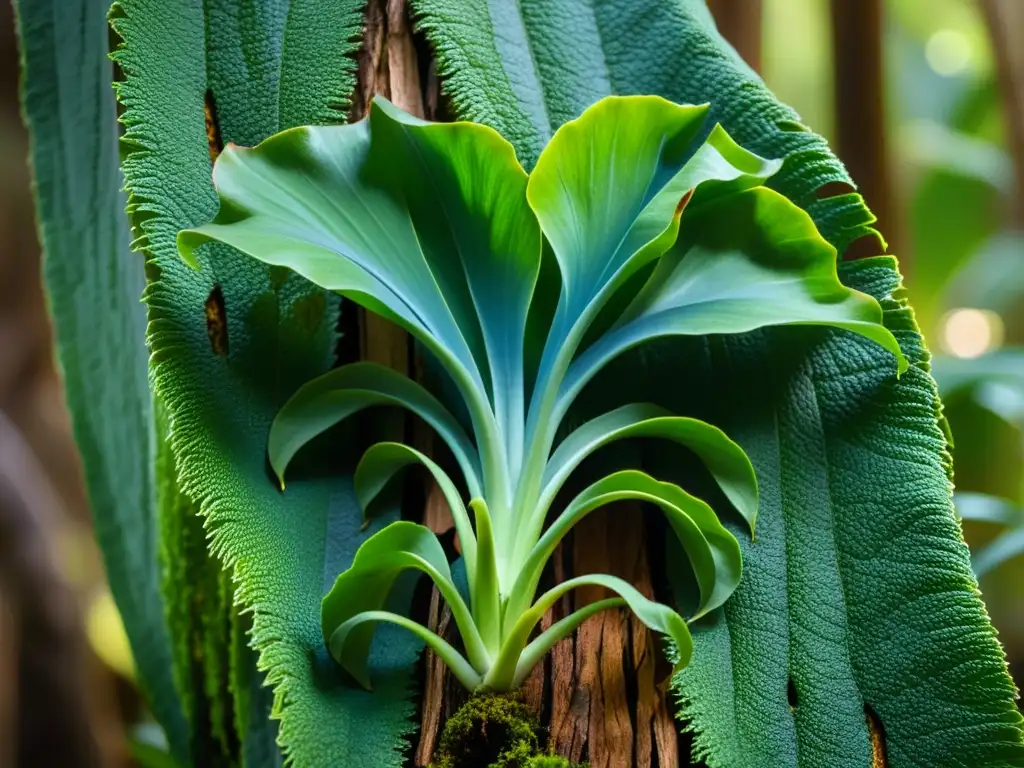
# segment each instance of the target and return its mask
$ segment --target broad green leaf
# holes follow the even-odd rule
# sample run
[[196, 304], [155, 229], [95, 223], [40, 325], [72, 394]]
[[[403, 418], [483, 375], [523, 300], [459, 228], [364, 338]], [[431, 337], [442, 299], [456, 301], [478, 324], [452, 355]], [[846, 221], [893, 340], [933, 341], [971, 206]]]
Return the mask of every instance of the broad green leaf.
[[[456, 588], [442, 547], [435, 534], [424, 526], [406, 521], [400, 521], [391, 524], [364, 542], [357, 552], [351, 566], [339, 575], [322, 603], [322, 623], [323, 635], [337, 661], [365, 688], [371, 688], [370, 673], [367, 664], [376, 622], [382, 618], [378, 613], [384, 609], [397, 578], [405, 571], [413, 569], [428, 575], [448, 604], [465, 643], [468, 655], [474, 667], [487, 667], [488, 656], [468, 608]], [[349, 623], [362, 614], [368, 614], [357, 621]], [[409, 628], [404, 622], [395, 622], [404, 628]]]
[[[525, 201], [526, 174], [516, 161], [512, 147], [491, 129], [471, 124], [429, 124], [417, 121], [379, 98], [374, 101], [368, 120], [348, 126], [297, 129], [276, 135], [253, 150], [229, 148], [219, 159], [214, 174], [222, 204], [216, 220], [179, 236], [183, 255], [190, 260], [196, 247], [211, 240], [226, 243], [269, 264], [289, 267], [319, 286], [340, 293], [407, 329], [446, 366], [470, 410], [478, 440], [487, 445], [483, 470], [489, 499], [508, 507], [507, 461], [503, 444], [518, 445], [523, 421], [523, 343], [528, 306], [540, 261], [540, 233]], [[481, 252], [491, 255], [488, 259], [472, 258]]]
[[[268, 264], [289, 267], [324, 288], [338, 292], [408, 329], [445, 365], [469, 409], [483, 466], [484, 492], [502, 539], [514, 538], [518, 519], [532, 514], [552, 439], [574, 395], [611, 358], [650, 338], [672, 333], [739, 332], [769, 324], [824, 322], [864, 333], [900, 355], [896, 341], [880, 326], [877, 302], [843, 288], [834, 274], [834, 249], [818, 236], [807, 215], [779, 194], [746, 192], [779, 167], [740, 149], [720, 128], [695, 144], [706, 109], [675, 105], [655, 96], [605, 99], [559, 130], [527, 180], [510, 146], [490, 129], [471, 124], [432, 124], [411, 118], [378, 97], [367, 121], [348, 126], [289, 130], [249, 150], [229, 149], [218, 160], [214, 173], [222, 205], [214, 221], [178, 235], [182, 256], [195, 266], [195, 249], [209, 242], [227, 243]], [[362, 405], [364, 394], [336, 408], [332, 375], [306, 386], [275, 423], [269, 452], [278, 471], [304, 441]], [[561, 269], [561, 293], [542, 356], [528, 415], [522, 413], [526, 381], [523, 338], [540, 261], [537, 221]], [[683, 227], [687, 240], [659, 262], [650, 283], [618, 321], [623, 327], [598, 337], [559, 392], [572, 358], [612, 298], [639, 270], [662, 257], [690, 216], [688, 201], [701, 221]], [[733, 238], [724, 242], [711, 234], [727, 218]], [[737, 274], [735, 287], [721, 273], [718, 258]], [[482, 402], [481, 389], [489, 384], [490, 402]], [[418, 151], [405, 158], [407, 139]], [[481, 328], [483, 351], [473, 339]], [[649, 286], [668, 280], [661, 293]], [[373, 389], [369, 374], [360, 389]]]
[[562, 441], [552, 455], [545, 473], [542, 498], [553, 498], [573, 470], [590, 454], [616, 440], [641, 437], [656, 437], [674, 441], [696, 453], [735, 508], [748, 522], [753, 532], [756, 519], [758, 500], [756, 479], [752, 465], [740, 447], [715, 426], [696, 419], [673, 416], [669, 410], [648, 403], [626, 405], [594, 418], [577, 428]]
[[[707, 107], [680, 106], [655, 96], [603, 99], [574, 120], [562, 125], [542, 152], [528, 182], [527, 195], [560, 270], [562, 288], [542, 354], [527, 425], [527, 440], [534, 464], [526, 468], [524, 483], [534, 482], [565, 410], [554, 410], [554, 400], [571, 361], [602, 310], [607, 307], [614, 293], [639, 271], [662, 255], [674, 243], [690, 197], [708, 198], [763, 183], [779, 166], [738, 148], [720, 128], [701, 142], [697, 139], [707, 114]], [[529, 485], [524, 497], [531, 500], [533, 489]]]
[[[897, 331], [912, 364], [904, 379], [893, 384], [880, 360], [840, 336], [773, 341], [768, 334], [741, 344], [712, 346], [716, 368], [729, 373], [710, 376], [709, 391], [722, 398], [713, 417], [746, 449], [758, 472], [761, 503], [757, 543], [744, 549], [745, 577], [758, 572], [762, 579], [745, 578], [722, 613], [695, 630], [695, 662], [679, 676], [681, 694], [705, 693], [687, 700], [697, 722], [713, 725], [717, 741], [703, 743], [724, 761], [749, 759], [754, 766], [790, 743], [812, 764], [872, 765], [865, 709], [883, 725], [890, 765], [918, 765], [921, 754], [970, 766], [978, 753], [993, 764], [1013, 763], [1017, 714], [1010, 704], [1012, 687], [1002, 674], [1000, 650], [978, 603], [967, 554], [949, 507], [943, 435], [931, 410], [913, 406], [907, 395], [929, 391], [908, 309], [891, 300], [885, 302], [887, 325]], [[897, 285], [889, 260], [876, 258], [843, 269], [854, 285], [884, 298]], [[976, 728], [991, 729], [992, 736], [977, 738], [965, 752], [962, 710], [972, 711]], [[957, 701], [956, 737], [934, 730], [935, 713], [951, 718], [949, 700]], [[768, 637], [788, 637], [781, 663], [762, 651]], [[724, 716], [762, 723], [718, 737]], [[754, 692], [756, 688], [779, 691], [777, 700]], [[792, 711], [786, 693], [791, 684], [797, 705]], [[969, 667], [952, 664], [949, 659], [973, 659]], [[769, 359], [776, 372], [765, 377]], [[938, 628], [951, 632], [939, 641]], [[936, 628], [922, 635], [920, 625]], [[903, 478], [895, 491], [892, 478]], [[917, 680], [933, 681], [922, 689]]]
[[563, 412], [580, 389], [610, 360], [642, 342], [662, 336], [683, 335], [736, 334], [774, 325], [826, 324], [863, 334], [896, 356], [901, 373], [908, 366], [893, 335], [880, 324], [881, 309], [873, 298], [844, 287], [836, 276], [835, 249], [819, 236], [810, 217], [801, 211], [799, 215], [793, 213], [794, 206], [780, 194], [766, 188], [754, 188], [699, 205], [684, 220], [679, 239], [654, 270], [647, 283], [619, 321], [619, 325], [586, 350], [573, 364], [562, 388]]
[[[207, 106], [223, 141], [251, 145], [285, 127], [341, 119], [347, 107], [363, 15], [357, 0], [297, 0], [265, 3], [248, 0], [123, 0], [112, 10], [112, 24], [124, 43], [115, 55], [125, 78], [118, 86], [126, 123], [123, 166], [140, 247], [149, 261], [148, 305], [152, 379], [170, 414], [172, 447], [185, 493], [199, 505], [212, 535], [212, 548], [234, 575], [237, 600], [253, 613], [252, 642], [274, 696], [274, 714], [281, 719], [278, 739], [287, 756], [299, 765], [346, 764], [398, 767], [411, 722], [411, 667], [421, 646], [402, 631], [374, 646], [371, 657], [378, 688], [372, 697], [344, 681], [324, 648], [319, 602], [336, 574], [349, 564], [359, 543], [371, 532], [360, 532], [362, 517], [349, 480], [323, 472], [294, 483], [284, 495], [267, 479], [266, 440], [274, 414], [301, 385], [326, 371], [333, 364], [338, 301], [281, 270], [270, 270], [224, 248], [199, 256], [205, 267], [197, 273], [181, 263], [174, 240], [179, 229], [209, 220], [217, 207], [203, 107]], [[331, 453], [336, 467], [355, 467], [343, 444]]]
[[[1010, 764], [1024, 762], [1020, 719], [1001, 650], [977, 594], [950, 502], [949, 462], [938, 420], [939, 404], [918, 330], [907, 306], [890, 298], [900, 282], [894, 261], [883, 258], [841, 273], [847, 284], [883, 300], [885, 325], [895, 332], [911, 367], [895, 382], [890, 354], [847, 333], [788, 328], [733, 342], [675, 339], [622, 365], [616, 384], [670, 381], [691, 393], [684, 400], [735, 438], [753, 458], [761, 489], [757, 541], [744, 551], [745, 576], [731, 601], [696, 625], [694, 659], [677, 679], [684, 715], [696, 732], [695, 753], [713, 767], [872, 765], [865, 705], [884, 729], [888, 766]], [[853, 239], [872, 232], [874, 219], [857, 194], [818, 198], [824, 184], [851, 181], [820, 135], [791, 129], [799, 116], [773, 98], [711, 26], [709, 10], [698, 0], [671, 3], [565, 0], [505, 5], [477, 0], [412, 0], [421, 28], [438, 53], [443, 86], [459, 117], [488, 123], [510, 139], [529, 168], [557, 127], [609, 92], [658, 94], [678, 103], [712, 103], [705, 131], [718, 120], [735, 140], [760, 156], [786, 159], [769, 185], [808, 211], [823, 236], [841, 253]], [[786, 698], [791, 675], [799, 698], [793, 709]], [[641, 378], [640, 362], [652, 373]]]
[[708, 505], [675, 485], [658, 481], [643, 472], [627, 470], [614, 473], [595, 482], [579, 493], [550, 525], [527, 559], [520, 577], [512, 592], [511, 605], [518, 608], [520, 602], [531, 599], [540, 580], [542, 569], [561, 540], [578, 521], [600, 507], [622, 500], [636, 500], [648, 502], [660, 507], [684, 549], [698, 583], [700, 598], [694, 618], [722, 605], [740, 581], [741, 565], [740, 549], [735, 537], [725, 528]]
[[[405, 115], [378, 98], [367, 120], [348, 126], [293, 129], [277, 134], [250, 150], [230, 149], [219, 158], [213, 171], [221, 206], [213, 222], [178, 234], [183, 259], [195, 267], [200, 246], [225, 243], [276, 267], [288, 267], [321, 287], [338, 292], [406, 328], [445, 366], [469, 410], [482, 466], [482, 496], [473, 500], [477, 546], [468, 559], [473, 621], [462, 629], [470, 649], [469, 662], [488, 689], [511, 686], [519, 647], [508, 645], [510, 629], [528, 608], [544, 564], [570, 525], [597, 506], [621, 498], [640, 498], [662, 504], [692, 558], [700, 594], [695, 615], [717, 608], [737, 586], [740, 569], [739, 547], [707, 506], [679, 489], [627, 474], [612, 477], [623, 487], [603, 488], [571, 507], [551, 530], [552, 544], [533, 551], [552, 498], [537, 503], [549, 448], [562, 413], [553, 411], [562, 377], [589, 332], [601, 346], [599, 314], [648, 297], [631, 278], [670, 249], [691, 201], [699, 212], [743, 195], [777, 167], [743, 151], [718, 128], [701, 144], [693, 144], [705, 109], [680, 107], [657, 97], [621, 97], [602, 101], [558, 132], [528, 179], [505, 140], [481, 125], [434, 125]], [[859, 329], [899, 350], [886, 330], [868, 327], [873, 298], [856, 298], [835, 278], [833, 249], [817, 236], [803, 212], [776, 193], [766, 193], [777, 203], [763, 222], [738, 205], [729, 224], [739, 231], [763, 225], [766, 243], [756, 242], [738, 257], [765, 267], [737, 286], [740, 301], [784, 279], [805, 289], [792, 314], [806, 323], [821, 319]], [[282, 410], [272, 427], [269, 452], [278, 475], [302, 445], [334, 423], [370, 404], [405, 403], [448, 434], [460, 431], [452, 418], [419, 387], [377, 367], [353, 366], [312, 381]], [[325, 600], [324, 636], [338, 661], [365, 685], [370, 680], [363, 665], [377, 622], [409, 626], [382, 606], [399, 571], [423, 565], [404, 550], [399, 528], [392, 527], [368, 542]], [[527, 379], [524, 339], [541, 258], [538, 230], [544, 231], [561, 269], [561, 297], [545, 345], [528, 414], [523, 412]], [[446, 481], [440, 469], [413, 450], [393, 445], [374, 448], [356, 472], [357, 491], [365, 505], [400, 468], [415, 460]], [[751, 301], [740, 331], [758, 327], [757, 313], [775, 322], [774, 302]], [[451, 482], [445, 488], [465, 532], [471, 531]], [[803, 236], [805, 252], [792, 257], [785, 248], [795, 233]], [[420, 627], [413, 632], [449, 657], [448, 648]], [[596, 368], [645, 339], [640, 338], [605, 355]], [[735, 447], [719, 434], [713, 455]], [[729, 290], [713, 280], [706, 299]], [[523, 241], [508, 236], [525, 228], [531, 236]], [[514, 302], [496, 298], [508, 285]], [[454, 589], [436, 568], [430, 576]], [[795, 217], [794, 227], [774, 220]]]
[[621, 284], [651, 259], [661, 255], [674, 239], [675, 232], [662, 244], [660, 240], [678, 219], [692, 191], [705, 182], [733, 189], [759, 185], [778, 169], [778, 165], [751, 154], [734, 144], [720, 128], [701, 144], [698, 138], [707, 115], [707, 107], [681, 106], [655, 96], [603, 99], [579, 119], [563, 125], [544, 149], [529, 179], [527, 195], [561, 269], [562, 289], [555, 327], [547, 342], [556, 350], [576, 320], [605, 299], [607, 291]]
[[188, 724], [172, 678], [172, 651], [160, 589], [153, 411], [147, 380], [144, 307], [139, 302], [144, 283], [142, 258], [131, 254], [121, 175], [118, 166], [116, 111], [112, 89], [113, 67], [108, 58], [107, 2], [103, 0], [19, 0], [15, 4], [23, 67], [22, 109], [31, 135], [31, 157], [37, 213], [44, 256], [44, 278], [54, 325], [58, 359], [83, 467], [94, 527], [112, 591], [129, 638], [144, 695], [164, 730], [174, 756], [182, 762], [188, 754]]
[[[607, 97], [557, 129], [529, 177], [527, 195], [562, 273], [561, 291], [540, 364], [526, 431], [531, 463], [527, 462], [520, 502], [530, 505], [541, 467], [564, 415], [587, 382], [616, 356], [651, 339], [670, 334], [733, 333], [789, 322], [836, 324], [866, 333], [901, 357], [895, 339], [876, 323], [881, 314], [874, 299], [854, 294], [839, 283], [834, 271], [835, 250], [819, 236], [809, 218], [785, 198], [758, 187], [780, 167], [739, 147], [718, 125], [704, 138], [700, 131], [708, 109], [675, 105], [657, 96]], [[598, 317], [633, 276], [657, 259], [648, 281], [606, 333], [593, 340], [579, 359], [572, 361]]]
[[434, 396], [413, 380], [387, 367], [371, 362], [357, 362], [331, 370], [300, 387], [282, 408], [272, 424], [268, 441], [268, 452], [272, 466], [284, 488], [284, 475], [288, 465], [303, 445], [332, 426], [366, 408], [384, 405], [404, 406], [420, 417], [440, 435], [453, 452], [462, 470], [472, 496], [480, 496], [479, 461], [476, 450], [459, 423]]

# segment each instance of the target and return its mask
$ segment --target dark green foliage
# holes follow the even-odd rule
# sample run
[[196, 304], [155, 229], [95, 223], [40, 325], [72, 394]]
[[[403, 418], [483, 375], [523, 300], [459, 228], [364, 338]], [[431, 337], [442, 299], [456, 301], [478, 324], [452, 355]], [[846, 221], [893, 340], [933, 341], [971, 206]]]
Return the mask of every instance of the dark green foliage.
[[141, 687], [177, 758], [187, 755], [189, 735], [185, 716], [173, 682], [171, 641], [167, 629], [158, 558], [157, 479], [154, 472], [155, 444], [152, 401], [148, 387], [144, 308], [139, 302], [144, 280], [142, 258], [131, 253], [117, 149], [116, 107], [110, 86], [114, 72], [108, 57], [107, 0], [18, 0], [15, 5], [22, 51], [24, 115], [31, 134], [36, 206], [44, 255], [44, 280], [54, 324], [58, 359], [83, 467], [96, 536], [102, 551], [108, 579], [133, 651]]
[[[927, 356], [910, 310], [897, 300], [900, 280], [893, 261], [876, 259], [844, 272], [848, 283], [883, 299], [887, 321], [914, 367], [896, 383], [890, 358], [848, 334], [793, 330], [729, 342], [673, 343], [639, 358], [652, 380], [685, 382], [688, 407], [727, 429], [752, 455], [764, 490], [757, 542], [745, 548], [747, 574], [731, 603], [696, 626], [696, 660], [676, 681], [701, 756], [714, 768], [870, 766], [867, 715], [883, 725], [890, 768], [936, 764], [956, 768], [1024, 765], [1014, 691], [976, 589], [949, 501], [949, 463]], [[215, 207], [203, 111], [208, 100], [223, 139], [251, 144], [283, 127], [340, 119], [350, 89], [363, 5], [355, 0], [123, 0], [112, 15], [126, 46], [121, 52], [130, 210], [150, 267], [149, 322], [154, 378], [171, 416], [171, 440], [187, 496], [205, 515], [219, 555], [231, 566], [243, 605], [253, 609], [253, 638], [274, 689], [284, 749], [302, 765], [398, 765], [411, 722], [409, 665], [417, 646], [388, 636], [373, 662], [381, 674], [373, 695], [348, 688], [325, 656], [318, 619], [320, 597], [362, 540], [359, 511], [345, 482], [307, 481], [283, 502], [266, 471], [264, 449], [272, 415], [298, 385], [332, 365], [337, 305], [326, 294], [225, 252], [196, 275], [179, 263], [173, 240], [178, 230], [208, 220]], [[140, 309], [141, 263], [128, 253], [118, 176], [103, 0], [17, 0], [27, 82], [24, 96], [58, 350], [108, 573], [137, 658], [142, 685], [181, 763], [188, 753], [188, 726], [171, 675], [193, 667], [184, 645], [172, 651], [159, 586], [153, 416], [146, 380]], [[705, 103], [740, 143], [761, 155], [787, 158], [773, 185], [812, 214], [820, 230], [841, 252], [874, 221], [857, 194], [818, 199], [824, 184], [850, 181], [819, 136], [794, 129], [797, 116], [773, 99], [713, 31], [701, 0], [522, 0], [413, 0], [458, 115], [489, 123], [511, 139], [528, 166], [557, 126], [608, 93], [657, 93], [677, 102]], [[258, 674], [246, 649], [245, 622], [232, 612], [226, 657], [233, 710], [222, 697], [224, 629], [216, 615], [227, 600], [227, 584], [207, 572], [194, 586], [218, 607], [194, 612], [187, 602], [169, 606], [172, 615], [212, 633], [198, 645], [216, 663], [191, 692], [214, 707], [203, 717], [216, 751], [224, 748], [232, 719], [251, 767], [279, 763]], [[197, 544], [191, 521], [165, 552]], [[203, 310], [219, 296], [219, 327]], [[635, 363], [624, 382], [642, 385]]]

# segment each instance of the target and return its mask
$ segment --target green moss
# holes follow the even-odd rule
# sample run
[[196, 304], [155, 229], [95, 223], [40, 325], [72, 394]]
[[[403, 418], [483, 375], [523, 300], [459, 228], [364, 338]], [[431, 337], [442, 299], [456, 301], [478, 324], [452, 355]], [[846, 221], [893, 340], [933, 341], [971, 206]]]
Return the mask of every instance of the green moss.
[[474, 696], [450, 718], [444, 729], [432, 768], [587, 768], [583, 765], [573, 764], [565, 758], [544, 753], [541, 749], [539, 734], [541, 728], [535, 714], [515, 695], [479, 694]]
[[525, 764], [525, 768], [589, 768], [590, 763], [581, 763], [579, 764], [571, 763], [568, 759], [558, 755], [553, 755], [543, 754], [529, 759]]

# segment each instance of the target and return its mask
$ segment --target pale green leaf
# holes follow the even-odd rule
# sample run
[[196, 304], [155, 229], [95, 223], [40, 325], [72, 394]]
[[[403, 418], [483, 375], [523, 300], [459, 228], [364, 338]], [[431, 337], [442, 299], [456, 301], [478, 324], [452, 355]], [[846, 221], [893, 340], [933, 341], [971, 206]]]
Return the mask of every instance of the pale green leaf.
[[300, 387], [277, 414], [271, 427], [268, 443], [270, 461], [283, 487], [286, 469], [298, 451], [312, 439], [336, 424], [367, 408], [388, 405], [404, 407], [420, 417], [440, 435], [453, 452], [462, 470], [471, 495], [476, 497], [481, 493], [479, 462], [476, 450], [459, 423], [437, 399], [416, 382], [390, 368], [371, 362], [359, 362], [349, 364], [329, 371]]
[[[429, 576], [448, 604], [465, 643], [468, 655], [475, 668], [487, 668], [488, 656], [469, 610], [455, 586], [445, 554], [435, 534], [424, 526], [406, 521], [399, 521], [389, 525], [365, 541], [357, 552], [351, 566], [340, 574], [323, 600], [321, 614], [323, 635], [337, 661], [365, 688], [371, 688], [370, 671], [367, 664], [377, 619], [370, 621], [371, 616], [349, 623], [361, 615], [384, 610], [397, 578], [409, 569], [419, 570]], [[407, 628], [403, 622], [393, 622]], [[436, 641], [428, 640], [433, 648]], [[426, 636], [417, 631], [421, 639]]]
[[895, 355], [901, 373], [908, 366], [892, 334], [881, 325], [881, 308], [873, 298], [847, 288], [837, 280], [835, 249], [820, 237], [810, 217], [777, 192], [761, 187], [725, 196], [695, 207], [684, 219], [679, 238], [668, 254], [662, 258], [642, 290], [622, 316], [618, 326], [587, 349], [572, 366], [563, 385], [561, 412], [608, 361], [634, 346], [657, 337], [675, 335], [737, 334], [773, 325], [831, 325], [864, 335]]
[[[196, 247], [211, 240], [227, 243], [269, 264], [287, 266], [321, 287], [341, 293], [407, 329], [444, 364], [469, 407], [478, 441], [487, 445], [483, 470], [491, 503], [508, 507], [507, 466], [515, 457], [506, 455], [505, 447], [521, 444], [523, 375], [522, 362], [526, 315], [540, 261], [540, 234], [525, 200], [526, 177], [510, 145], [489, 128], [467, 124], [427, 124], [409, 117], [378, 97], [366, 121], [347, 126], [296, 129], [279, 134], [252, 150], [229, 148], [218, 160], [214, 175], [223, 204], [215, 221], [179, 236], [182, 254], [190, 260]], [[490, 254], [486, 260], [472, 258], [477, 253]]]
[[553, 499], [573, 470], [594, 451], [620, 439], [650, 437], [661, 438], [679, 443], [697, 454], [735, 508], [748, 522], [753, 532], [756, 519], [758, 500], [757, 487], [753, 467], [741, 448], [716, 427], [697, 419], [673, 416], [668, 410], [653, 404], [641, 403], [626, 405], [594, 418], [577, 428], [562, 440], [552, 455], [545, 471], [542, 500]]
[[[673, 643], [676, 669], [681, 669], [689, 662], [692, 651], [692, 639], [686, 623], [680, 615], [670, 608], [647, 598], [634, 587], [624, 580], [614, 576], [602, 574], [591, 574], [570, 579], [557, 585], [539, 597], [533, 607], [522, 615], [511, 632], [507, 644], [495, 664], [495, 671], [503, 671], [505, 659], [511, 657], [513, 649], [525, 648], [515, 670], [514, 683], [520, 684], [536, 664], [556, 641], [573, 630], [591, 611], [576, 619], [570, 615], [564, 623], [553, 625], [550, 632], [543, 633], [527, 646], [526, 641], [546, 611], [570, 590], [585, 586], [601, 586], [615, 593], [648, 628], [667, 636]], [[596, 609], [613, 608], [616, 602], [604, 602]]]
[[637, 500], [651, 503], [661, 508], [674, 532], [683, 546], [699, 587], [700, 597], [695, 614], [695, 618], [723, 604], [739, 583], [741, 571], [741, 556], [738, 541], [722, 524], [708, 505], [675, 485], [659, 481], [642, 472], [627, 470], [614, 473], [597, 481], [579, 493], [550, 525], [526, 559], [520, 576], [512, 591], [510, 612], [515, 615], [533, 595], [541, 576], [541, 571], [560, 541], [579, 520], [602, 506], [624, 500]]
[[473, 583], [476, 564], [476, 538], [468, 513], [457, 488], [441, 467], [423, 453], [401, 443], [383, 442], [371, 446], [364, 454], [356, 468], [353, 479], [356, 495], [364, 514], [392, 478], [411, 464], [419, 464], [426, 467], [441, 490], [449, 506], [460, 541], [469, 579]]

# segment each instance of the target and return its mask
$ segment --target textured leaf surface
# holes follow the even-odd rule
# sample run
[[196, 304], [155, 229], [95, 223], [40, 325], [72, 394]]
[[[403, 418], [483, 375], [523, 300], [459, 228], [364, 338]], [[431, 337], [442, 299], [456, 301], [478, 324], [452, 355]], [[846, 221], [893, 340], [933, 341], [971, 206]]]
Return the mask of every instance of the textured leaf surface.
[[[1002, 668], [1001, 653], [977, 597], [967, 554], [951, 511], [943, 435], [935, 418], [933, 386], [921, 368], [925, 355], [908, 309], [888, 299], [885, 321], [896, 332], [914, 367], [895, 383], [863, 345], [841, 337], [788, 340], [788, 350], [766, 336], [735, 345], [711, 345], [706, 378], [728, 398], [717, 409], [717, 420], [746, 448], [758, 472], [762, 503], [756, 545], [744, 548], [745, 568], [761, 578], [744, 580], [729, 604], [694, 635], [699, 649], [692, 667], [681, 674], [679, 687], [702, 734], [699, 742], [715, 760], [754, 765], [786, 753], [788, 765], [872, 765], [868, 711], [884, 731], [889, 765], [1004, 766], [1019, 762], [1019, 718], [1012, 703], [1013, 689]], [[863, 261], [844, 270], [848, 281], [884, 299], [898, 286], [891, 260]], [[751, 386], [754, 371], [772, 370]], [[756, 691], [777, 691], [773, 698]]]
[[[1020, 719], [1000, 648], [981, 604], [952, 509], [945, 442], [938, 424], [939, 404], [920, 337], [909, 310], [890, 298], [900, 282], [893, 262], [884, 258], [861, 265], [846, 277], [851, 285], [884, 300], [886, 325], [896, 332], [912, 368], [896, 382], [890, 357], [850, 335], [789, 329], [730, 344], [666, 344], [669, 355], [643, 357], [663, 380], [715, 382], [687, 400], [739, 441], [753, 459], [762, 489], [757, 542], [745, 548], [745, 575], [732, 601], [695, 628], [695, 659], [678, 680], [700, 753], [712, 767], [873, 765], [869, 721], [881, 725], [889, 766], [1013, 766], [1024, 761]], [[825, 237], [842, 252], [852, 239], [870, 232], [873, 217], [854, 193], [818, 200], [819, 187], [849, 178], [818, 135], [786, 130], [798, 116], [775, 100], [715, 33], [703, 2], [583, 2], [486, 3], [481, 0], [414, 0], [421, 27], [440, 54], [439, 68], [459, 116], [489, 123], [511, 139], [529, 164], [558, 125], [607, 93], [655, 93], [682, 103], [712, 102], [711, 113], [740, 144], [763, 156], [787, 159], [770, 185], [807, 210]], [[791, 709], [786, 694], [792, 678], [798, 704]], [[686, 361], [683, 371], [666, 366], [665, 357]]]
[[159, 528], [161, 588], [173, 647], [173, 673], [190, 731], [188, 763], [209, 760], [219, 764], [229, 765], [238, 751], [233, 719], [234, 704], [230, 687], [231, 621], [233, 593], [229, 578], [216, 558], [209, 553], [202, 518], [198, 516], [196, 507], [178, 488], [176, 468], [167, 437], [168, 429], [166, 409], [156, 400], [155, 407], [157, 438], [155, 469]]
[[[221, 139], [251, 145], [284, 127], [339, 118], [352, 84], [352, 55], [362, 20], [360, 3], [347, 0], [213, 0], [125, 0], [112, 10], [114, 27], [125, 43], [116, 56], [126, 78], [119, 91], [125, 110], [125, 171], [139, 243], [148, 256], [151, 278], [147, 293], [153, 378], [170, 415], [172, 444], [184, 490], [206, 514], [215, 552], [233, 568], [237, 598], [253, 611], [252, 641], [275, 694], [275, 711], [281, 718], [279, 741], [299, 765], [399, 765], [405, 735], [410, 731], [409, 672], [418, 647], [405, 636], [382, 634], [371, 661], [381, 674], [373, 696], [345, 684], [322, 644], [320, 598], [370, 532], [360, 532], [362, 517], [349, 481], [307, 480], [298, 466], [286, 497], [279, 493], [267, 468], [265, 449], [272, 416], [299, 385], [324, 371], [333, 360], [337, 303], [304, 282], [227, 251], [200, 257], [204, 267], [196, 273], [179, 260], [174, 241], [178, 230], [207, 220], [216, 209], [204, 104]], [[271, 751], [245, 746], [252, 760], [275, 760]], [[236, 668], [236, 693], [243, 689], [244, 671]]]
[[142, 259], [129, 250], [129, 233], [118, 165], [116, 111], [112, 89], [113, 68], [107, 56], [109, 39], [106, 0], [19, 0], [15, 5], [22, 48], [24, 79], [23, 108], [31, 134], [36, 203], [44, 252], [44, 277], [55, 328], [58, 356], [77, 443], [82, 459], [96, 536], [103, 552], [107, 575], [133, 651], [141, 686], [178, 759], [188, 754], [188, 727], [172, 679], [172, 653], [160, 589], [154, 470], [153, 410], [147, 380], [144, 307], [139, 301], [144, 283]]

